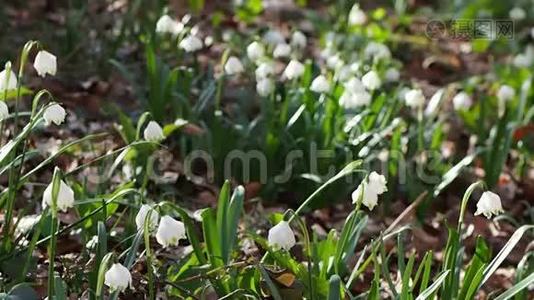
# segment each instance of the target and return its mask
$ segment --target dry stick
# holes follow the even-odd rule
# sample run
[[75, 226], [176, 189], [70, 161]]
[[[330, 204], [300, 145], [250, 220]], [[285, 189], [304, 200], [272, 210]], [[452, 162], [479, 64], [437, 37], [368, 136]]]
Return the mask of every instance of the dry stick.
[[409, 205], [391, 224], [384, 232], [384, 234], [391, 232], [404, 217], [405, 217], [421, 203], [425, 198], [429, 191], [425, 191], [419, 195], [414, 202]]

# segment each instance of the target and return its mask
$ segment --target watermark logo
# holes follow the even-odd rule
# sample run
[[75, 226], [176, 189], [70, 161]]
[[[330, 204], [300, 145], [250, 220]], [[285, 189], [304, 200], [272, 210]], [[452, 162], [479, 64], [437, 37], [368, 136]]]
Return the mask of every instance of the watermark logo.
[[426, 25], [425, 32], [428, 38], [435, 40], [440, 39], [467, 40], [477, 40], [475, 39], [488, 40], [507, 39], [509, 40], [514, 38], [514, 22], [511, 20], [476, 19], [475, 19], [456, 19], [445, 22], [441, 20], [431, 20]]

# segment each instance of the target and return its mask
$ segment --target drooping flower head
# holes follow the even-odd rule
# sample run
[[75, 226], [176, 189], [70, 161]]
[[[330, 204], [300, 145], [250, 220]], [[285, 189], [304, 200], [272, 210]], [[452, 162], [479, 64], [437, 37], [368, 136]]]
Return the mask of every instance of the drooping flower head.
[[[146, 219], [149, 223], [148, 225], [150, 230], [154, 229], [158, 225], [159, 213], [153, 208], [149, 205], [147, 204], [143, 204], [140, 208], [136, 216], [135, 221], [136, 222], [137, 230], [143, 230], [144, 228], [145, 221]], [[148, 215], [150, 211], [150, 215], [147, 220]]]
[[104, 283], [113, 291], [123, 292], [126, 288], [131, 287], [132, 283], [132, 278], [130, 273], [128, 269], [119, 263], [114, 263], [108, 270], [105, 274]]
[[[56, 202], [57, 208], [64, 212], [69, 208], [73, 207], [75, 202], [74, 195], [74, 191], [61, 179], [57, 197]], [[45, 190], [43, 194], [42, 203], [43, 207], [47, 206], [51, 207], [53, 198], [52, 196], [53, 188], [53, 182], [51, 182]]]
[[483, 214], [487, 219], [491, 218], [492, 214], [497, 215], [503, 212], [500, 196], [490, 191], [485, 191], [482, 195], [477, 204], [477, 209], [474, 215], [478, 215]]
[[269, 230], [268, 237], [268, 244], [272, 247], [286, 249], [284, 250], [288, 251], [296, 244], [295, 236], [288, 222], [282, 221], [276, 225]]
[[163, 216], [160, 221], [156, 234], [156, 241], [164, 247], [173, 246], [177, 246], [180, 239], [186, 239], [186, 233], [184, 223], [176, 220], [169, 216]]
[[56, 74], [57, 70], [57, 57], [52, 54], [44, 50], [40, 50], [42, 51], [39, 51], [35, 58], [34, 65], [34, 67], [40, 77], [45, 77], [47, 73], [53, 76]]
[[58, 126], [64, 122], [66, 116], [66, 112], [64, 108], [61, 105], [57, 104], [53, 104], [45, 109], [44, 114], [43, 112], [43, 117], [46, 125], [50, 125], [52, 123], [56, 124]]

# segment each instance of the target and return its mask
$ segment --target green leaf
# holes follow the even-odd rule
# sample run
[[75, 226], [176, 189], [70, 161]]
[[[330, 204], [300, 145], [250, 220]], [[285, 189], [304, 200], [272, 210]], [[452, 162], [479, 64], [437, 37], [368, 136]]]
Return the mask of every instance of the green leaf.
[[423, 300], [427, 299], [433, 295], [435, 291], [439, 288], [444, 281], [448, 274], [449, 274], [450, 270], [444, 270], [446, 271], [442, 272], [434, 282], [415, 299], [418, 300]]
[[526, 288], [534, 282], [534, 273], [531, 273], [531, 274], [519, 282], [503, 293], [496, 298], [494, 299], [497, 300], [505, 300], [509, 299], [522, 290]]
[[336, 274], [335, 274], [330, 277], [329, 284], [328, 300], [337, 300], [342, 299], [340, 294], [341, 286], [341, 278]]
[[496, 256], [489, 264], [484, 270], [484, 275], [479, 287], [481, 287], [489, 278], [506, 258], [508, 255], [519, 241], [525, 232], [531, 229], [534, 229], [534, 225], [524, 225], [517, 229], [505, 245], [499, 252]]

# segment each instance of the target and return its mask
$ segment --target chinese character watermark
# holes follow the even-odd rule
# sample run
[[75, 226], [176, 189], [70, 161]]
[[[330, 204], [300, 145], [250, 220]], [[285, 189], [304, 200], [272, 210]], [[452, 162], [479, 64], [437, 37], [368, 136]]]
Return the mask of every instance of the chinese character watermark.
[[514, 38], [514, 22], [510, 20], [474, 19], [455, 19], [450, 21], [432, 20], [427, 23], [425, 31], [427, 37], [434, 40], [441, 39], [466, 40], [476, 40], [474, 39], [490, 40], [507, 39], [509, 40]]

